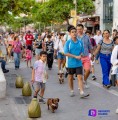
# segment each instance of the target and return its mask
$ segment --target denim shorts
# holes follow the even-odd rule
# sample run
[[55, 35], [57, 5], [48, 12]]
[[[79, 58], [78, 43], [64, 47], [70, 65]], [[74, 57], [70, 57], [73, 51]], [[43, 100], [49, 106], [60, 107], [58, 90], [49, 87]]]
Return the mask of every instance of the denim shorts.
[[40, 55], [41, 49], [37, 49], [36, 47], [35, 52], [35, 54], [38, 55]]
[[35, 80], [34, 85], [35, 90], [38, 89], [45, 89], [45, 83], [36, 81]]
[[65, 59], [65, 57], [62, 53], [58, 52], [58, 54], [57, 58], [60, 59]]

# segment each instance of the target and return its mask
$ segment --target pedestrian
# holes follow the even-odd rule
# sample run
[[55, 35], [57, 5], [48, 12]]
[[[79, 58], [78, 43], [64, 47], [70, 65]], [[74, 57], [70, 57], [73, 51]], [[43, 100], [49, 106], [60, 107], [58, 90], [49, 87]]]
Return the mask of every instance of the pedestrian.
[[118, 87], [118, 36], [116, 36], [113, 40], [115, 44], [115, 46], [112, 52], [111, 59], [112, 69], [112, 73], [111, 74], [115, 75], [115, 82]]
[[9, 35], [7, 39], [7, 45], [8, 49], [7, 47], [8, 58], [8, 62], [12, 62], [13, 58], [13, 51], [12, 51], [14, 39], [14, 32], [10, 32], [12, 33], [9, 33]]
[[63, 37], [64, 37], [64, 34], [62, 33], [59, 34], [59, 39], [56, 41], [54, 49], [55, 49], [54, 52], [54, 56], [58, 55], [57, 56], [58, 62], [58, 73], [64, 73], [64, 69], [63, 71], [65, 64], [65, 60], [64, 51], [64, 47], [65, 41]]
[[82, 77], [83, 70], [81, 58], [84, 50], [82, 41], [78, 40], [77, 36], [77, 32], [75, 27], [71, 25], [69, 26], [68, 27], [68, 31], [71, 37], [71, 39], [67, 41], [66, 42], [64, 46], [64, 54], [65, 54], [67, 58], [66, 63], [66, 65], [68, 69], [68, 79], [70, 91], [70, 97], [71, 97], [75, 96], [74, 92], [73, 81], [73, 75], [76, 74], [77, 76], [78, 82], [78, 86], [80, 89], [80, 97], [83, 98], [90, 96], [88, 95], [90, 94], [86, 94], [83, 89], [84, 89], [83, 86], [83, 75]]
[[[90, 30], [87, 30], [86, 33], [90, 38], [91, 44], [93, 48], [93, 52], [96, 48], [96, 44], [95, 40], [92, 36], [92, 34]], [[97, 79], [95, 75], [95, 71], [94, 64], [96, 62], [91, 60], [91, 70], [92, 76], [92, 80], [96, 80]], [[90, 60], [91, 58], [91, 52], [90, 54]]]
[[[97, 30], [96, 35], [94, 37], [95, 40], [98, 47], [98, 44], [103, 38], [100, 30]], [[99, 60], [99, 52], [96, 56], [96, 60], [95, 60], [97, 64], [99, 63], [98, 58]]]
[[39, 102], [41, 102], [45, 104], [45, 100], [44, 102], [43, 98], [45, 90], [45, 87], [46, 81], [48, 78], [48, 76], [46, 70], [46, 65], [47, 55], [46, 51], [41, 51], [40, 54], [40, 60], [36, 60], [34, 64], [34, 66], [32, 72], [32, 83], [34, 86], [35, 91], [34, 94], [34, 98], [37, 98], [37, 96], [40, 90], [40, 97]]
[[26, 58], [27, 66], [28, 67], [30, 63], [30, 67], [33, 67], [31, 66], [32, 62], [31, 64], [32, 56], [31, 46], [27, 46], [27, 49], [25, 51]]
[[96, 50], [95, 51], [92, 56], [92, 61], [95, 56], [96, 58], [96, 56], [100, 51], [100, 62], [102, 70], [103, 80], [102, 82], [103, 86], [103, 87], [108, 88], [110, 88], [111, 87], [109, 78], [109, 74], [111, 69], [111, 65], [110, 58], [111, 60], [111, 55], [114, 45], [113, 41], [109, 39], [110, 35], [110, 31], [108, 30], [104, 30], [103, 33], [103, 40], [100, 41], [98, 45]]
[[46, 42], [45, 43], [45, 51], [47, 51], [47, 62], [49, 70], [51, 70], [52, 69], [53, 61], [54, 48], [54, 44], [52, 40], [51, 42], [51, 35], [47, 35], [47, 37], [48, 41]]
[[87, 85], [87, 80], [90, 74], [91, 66], [91, 64], [89, 54], [90, 52], [92, 54], [93, 51], [92, 48], [93, 50], [89, 36], [84, 33], [84, 26], [82, 24], [78, 24], [77, 27], [77, 36], [80, 41], [82, 41], [84, 48], [84, 50], [82, 58], [81, 58], [84, 70], [84, 74], [85, 88], [89, 88], [88, 83]]
[[25, 36], [26, 43], [26, 47], [30, 46], [31, 48], [31, 50], [33, 50], [32, 43], [34, 39], [33, 34], [32, 36], [30, 29]]
[[40, 33], [36, 35], [39, 37], [35, 40], [34, 45], [36, 58], [38, 61], [40, 53], [42, 51], [42, 47], [43, 41], [41, 38], [41, 34]]
[[19, 42], [19, 38], [20, 37], [16, 36], [15, 35], [13, 44], [13, 48], [14, 62], [16, 71], [18, 68], [19, 70], [20, 64], [20, 57], [22, 45], [20, 41]]

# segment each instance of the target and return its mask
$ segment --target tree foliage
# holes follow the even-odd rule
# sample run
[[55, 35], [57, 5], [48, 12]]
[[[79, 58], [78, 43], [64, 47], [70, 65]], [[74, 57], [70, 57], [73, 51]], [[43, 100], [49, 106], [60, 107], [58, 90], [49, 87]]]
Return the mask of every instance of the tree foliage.
[[[62, 22], [66, 20], [68, 23], [68, 19], [70, 19], [71, 18], [70, 13], [71, 10], [74, 9], [75, 9], [75, 5], [73, 4], [73, 0], [49, 0], [49, 2], [46, 2], [42, 4], [39, 4], [39, 8], [36, 14], [35, 13], [35, 18], [34, 16], [35, 20], [36, 20], [44, 22], [56, 22], [54, 23], [58, 22]], [[77, 14], [81, 14], [84, 13], [88, 14], [92, 14], [94, 10], [94, 5], [92, 0], [77, 0]]]

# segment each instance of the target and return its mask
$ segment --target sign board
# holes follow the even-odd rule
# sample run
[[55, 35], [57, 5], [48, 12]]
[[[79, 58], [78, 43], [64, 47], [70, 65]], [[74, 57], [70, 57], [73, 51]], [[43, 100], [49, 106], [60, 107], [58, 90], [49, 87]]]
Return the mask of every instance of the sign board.
[[71, 17], [76, 17], [76, 11], [75, 10], [71, 10]]

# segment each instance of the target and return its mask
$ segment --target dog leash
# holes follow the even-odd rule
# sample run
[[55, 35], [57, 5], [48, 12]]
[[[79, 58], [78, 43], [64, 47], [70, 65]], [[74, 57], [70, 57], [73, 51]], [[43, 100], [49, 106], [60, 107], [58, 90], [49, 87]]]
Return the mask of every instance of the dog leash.
[[[43, 99], [48, 99], [50, 98], [45, 98], [41, 96], [40, 96], [39, 92], [37, 95]], [[38, 93], [34, 90], [36, 89], [34, 87], [32, 83], [32, 87], [35, 93]]]

